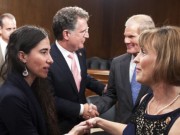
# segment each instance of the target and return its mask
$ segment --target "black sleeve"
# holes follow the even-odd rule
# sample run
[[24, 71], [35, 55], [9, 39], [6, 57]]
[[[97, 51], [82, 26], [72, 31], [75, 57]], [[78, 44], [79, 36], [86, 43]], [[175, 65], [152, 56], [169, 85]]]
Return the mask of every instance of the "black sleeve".
[[4, 125], [2, 124], [0, 127], [0, 133], [2, 133], [5, 131], [4, 129], [8, 130], [8, 134], [13, 135], [38, 135], [38, 132], [32, 120], [33, 120], [31, 113], [31, 112], [28, 107], [28, 103], [21, 97], [22, 98], [15, 96], [8, 96], [4, 98], [1, 100], [0, 107], [0, 121], [3, 121]]

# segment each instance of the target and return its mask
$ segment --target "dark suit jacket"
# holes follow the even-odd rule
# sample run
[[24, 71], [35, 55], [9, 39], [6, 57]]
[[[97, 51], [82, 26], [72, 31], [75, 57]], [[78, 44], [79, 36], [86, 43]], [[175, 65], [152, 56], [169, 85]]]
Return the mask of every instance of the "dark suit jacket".
[[45, 122], [41, 108], [32, 90], [26, 82], [21, 75], [15, 74], [11, 74], [5, 82], [0, 89], [0, 134], [3, 135], [47, 135], [46, 127]]
[[82, 78], [80, 86], [80, 91], [78, 92], [73, 76], [62, 54], [55, 44], [54, 44], [52, 45], [51, 46], [51, 55], [54, 61], [54, 62], [51, 66], [48, 75], [48, 79], [49, 79], [52, 86], [53, 87], [56, 100], [56, 105], [58, 113], [60, 125], [63, 133], [65, 133], [70, 130], [73, 126], [77, 124], [81, 121], [84, 120], [79, 116], [80, 110], [80, 104], [82, 104], [86, 103], [85, 91], [86, 87], [95, 90], [96, 93], [101, 94], [103, 89], [104, 89], [104, 85], [100, 83], [96, 80], [87, 75], [86, 60], [85, 50], [83, 49], [80, 50], [76, 52], [80, 63], [81, 73], [81, 78]]
[[[91, 102], [97, 105], [99, 112], [102, 113], [108, 110], [113, 104], [117, 103], [116, 109], [116, 113], [115, 120], [118, 122], [124, 123], [128, 123], [130, 117], [132, 113], [133, 107], [133, 102], [132, 98], [131, 85], [129, 79], [129, 70], [131, 58], [131, 55], [126, 53], [126, 54], [119, 56], [113, 59], [111, 66], [108, 84], [108, 88], [107, 93], [106, 93], [101, 97], [94, 101]], [[149, 87], [142, 85], [138, 97], [136, 101], [136, 104], [140, 101], [141, 97], [151, 90], [149, 90]]]

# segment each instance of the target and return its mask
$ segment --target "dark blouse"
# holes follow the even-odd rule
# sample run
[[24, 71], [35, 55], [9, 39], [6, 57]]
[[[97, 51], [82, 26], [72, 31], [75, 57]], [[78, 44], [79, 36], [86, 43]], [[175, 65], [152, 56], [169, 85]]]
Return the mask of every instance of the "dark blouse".
[[32, 89], [31, 88], [23, 78], [21, 74], [13, 73], [8, 76], [8, 77], [4, 84], [0, 88], [0, 135], [47, 135], [47, 128], [45, 120], [44, 114], [38, 101]]
[[177, 109], [171, 112], [165, 114], [159, 115], [148, 115], [145, 110], [146, 110], [147, 105], [150, 100], [153, 96], [153, 94], [151, 93], [146, 96], [140, 104], [140, 105], [136, 107], [132, 116], [131, 115], [131, 120], [130, 122], [125, 129], [123, 133], [123, 135], [168, 135], [168, 133], [171, 128], [173, 124], [180, 115], [180, 108]]

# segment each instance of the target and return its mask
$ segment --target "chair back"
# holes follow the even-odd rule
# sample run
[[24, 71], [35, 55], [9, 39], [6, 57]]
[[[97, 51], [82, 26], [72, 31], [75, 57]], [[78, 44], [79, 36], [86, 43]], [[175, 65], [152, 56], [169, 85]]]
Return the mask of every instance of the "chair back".
[[[105, 112], [101, 114], [100, 115], [99, 117], [106, 119], [106, 120], [115, 121], [115, 103], [112, 107]], [[99, 95], [94, 95], [86, 97], [86, 99], [88, 103], [92, 103], [93, 100], [96, 100], [97, 101], [99, 97]]]
[[90, 69], [94, 69], [105, 70], [109, 70], [110, 68], [111, 61], [110, 60], [106, 60], [98, 57], [90, 57], [92, 58], [88, 58], [87, 61], [87, 68]]

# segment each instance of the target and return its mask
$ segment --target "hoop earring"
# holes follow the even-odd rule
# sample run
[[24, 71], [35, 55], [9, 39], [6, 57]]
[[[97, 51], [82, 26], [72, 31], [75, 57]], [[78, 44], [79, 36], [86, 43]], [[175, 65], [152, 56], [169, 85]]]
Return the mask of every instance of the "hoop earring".
[[25, 66], [25, 69], [22, 73], [23, 76], [25, 77], [29, 75], [27, 68]]

